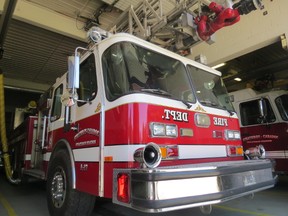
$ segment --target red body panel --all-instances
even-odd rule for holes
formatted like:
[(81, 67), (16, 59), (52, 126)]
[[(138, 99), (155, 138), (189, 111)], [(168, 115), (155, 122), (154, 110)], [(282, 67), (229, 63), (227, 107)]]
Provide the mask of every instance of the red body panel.
[(19, 152), (17, 153), (22, 155), (24, 165), (24, 169), (30, 169), (31, 167), (31, 158), (26, 158), (25, 159), (25, 155), (30, 155), (30, 157), (31, 157), (32, 145), (35, 138), (35, 130), (37, 126), (35, 122), (37, 123), (37, 119), (39, 119), (35, 116), (30, 116), (25, 119), (25, 121), (16, 128), (13, 133), (13, 137), (10, 137), (9, 141), (10, 147), (14, 146), (18, 146), (14, 148), (14, 150)]
[[(209, 128), (197, 127), (194, 122), (194, 115), (196, 112), (188, 110), (184, 112), (188, 114), (188, 122), (173, 120), (171, 116), (170, 119), (165, 119), (164, 110), (167, 109), (183, 112), (183, 110), (175, 109), (168, 107), (145, 104), (134, 103), (132, 104), (126, 104), (106, 112), (105, 142), (107, 145), (130, 144), (134, 144), (154, 142), (161, 144), (209, 144), (211, 145), (228, 144), (223, 138), (213, 138), (213, 130), (224, 132), (224, 129), (239, 130), (239, 126), (238, 119), (232, 118), (227, 118), (228, 127), (215, 125), (213, 123), (213, 117), (219, 117), (215, 115), (209, 115), (211, 124)], [(178, 132), (180, 128), (192, 128), (194, 132), (194, 137), (183, 137), (179, 136), (176, 138), (162, 138), (151, 137), (150, 134), (149, 123), (156, 122), (171, 124), (176, 124), (178, 127)], [(240, 140), (236, 141), (229, 141), (230, 144), (241, 145)]]
[(288, 123), (277, 123), (273, 124), (269, 124), (265, 125), (265, 124), (247, 127), (241, 127), (241, 134), (243, 142), (243, 147), (245, 149), (259, 145), (263, 145), (267, 153), (266, 158), (276, 159), (276, 168), (275, 166), (276, 171), (281, 171), (288, 172), (288, 141), (287, 143), (288, 137)]
[[(194, 120), (195, 111), (186, 110), (145, 103), (132, 103), (125, 104), (109, 110), (105, 114), (105, 146), (135, 145), (144, 144), (151, 142), (158, 144), (203, 145), (241, 145), (241, 140), (236, 140), (228, 141), (224, 139), (224, 130), (239, 130), (239, 126), (238, 119), (214, 115), (209, 115), (211, 124), (208, 128), (196, 126)], [(64, 128), (60, 128), (49, 132), (47, 151), (51, 153), (60, 140), (66, 140), (73, 150), (79, 149), (90, 148), (94, 151), (95, 147), (99, 147), (100, 141), (100, 113), (75, 122), (72, 126), (79, 126), (78, 131), (69, 130), (68, 132), (64, 132)], [(81, 191), (93, 194), (98, 196), (99, 190), (99, 162), (96, 158), (99, 158), (99, 152), (95, 151), (95, 160), (91, 162), (85, 160), (85, 154), (82, 161), (75, 162), (76, 180), (76, 188)], [(104, 196), (112, 198), (112, 185), (113, 169), (118, 168), (126, 168), (139, 167), (138, 163), (132, 161), (116, 162), (118, 161), (106, 161), (104, 165)], [(151, 137), (150, 130), (149, 126), (151, 122), (174, 124), (178, 126), (178, 138)], [(171, 166), (187, 164), (234, 160), (242, 160), (242, 157), (235, 157), (231, 158), (227, 157), (207, 158), (201, 159), (193, 159), (162, 161), (160, 166)], [(179, 113), (187, 113), (187, 119), (183, 120), (172, 116), (166, 115), (165, 110), (172, 110)], [(189, 128), (193, 130), (193, 136), (180, 136), (180, 128)], [(220, 118), (227, 119), (227, 125), (217, 125), (212, 118)], [(26, 154), (31, 154), (31, 147), (32, 145), (31, 138), (28, 137), (28, 144), (26, 150)], [(28, 131), (33, 129), (33, 120), (37, 118), (35, 117), (30, 120)], [(213, 137), (213, 131), (219, 132), (222, 136), (217, 138)], [(29, 169), (30, 160), (26, 160), (25, 164), (25, 169)], [(47, 166), (47, 162), (43, 161), (44, 172), (46, 172)], [(88, 166), (87, 170), (83, 169), (83, 165)], [(119, 152), (119, 154), (126, 154), (129, 152)], [(88, 127), (89, 131), (85, 131)], [(93, 152), (88, 152), (93, 155)]]

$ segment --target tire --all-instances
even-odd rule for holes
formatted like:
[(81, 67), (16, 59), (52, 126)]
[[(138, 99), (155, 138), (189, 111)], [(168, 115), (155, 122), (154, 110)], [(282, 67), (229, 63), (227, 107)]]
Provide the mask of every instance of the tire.
[(51, 216), (87, 216), (91, 215), (95, 202), (95, 197), (89, 194), (78, 191), (72, 188), (72, 175), (71, 162), (70, 158), (68, 154), (65, 150), (59, 150), (55, 155), (50, 162), (47, 177), (47, 183), (46, 187), (47, 191), (47, 199), (48, 209)]

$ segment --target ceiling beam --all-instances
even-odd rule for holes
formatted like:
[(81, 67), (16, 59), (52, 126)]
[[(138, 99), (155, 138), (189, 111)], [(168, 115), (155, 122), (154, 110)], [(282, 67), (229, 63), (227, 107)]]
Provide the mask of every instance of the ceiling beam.
[(32, 92), (38, 93), (42, 93), (49, 89), (51, 86), (52, 85), (38, 83), (34, 82), (33, 82), (22, 80), (13, 79), (4, 77), (4, 88), (6, 88), (18, 90)]
[[(46, 9), (42, 7), (36, 5), (28, 1), (18, 0), (13, 16), (13, 18), (33, 25), (55, 32), (81, 41), (86, 41), (86, 32), (82, 29), (78, 29), (76, 25), (76, 19), (69, 17), (51, 10)], [(2, 14), (4, 7), (4, 2), (0, 0), (0, 13)], [(79, 26), (83, 26), (85, 24), (80, 21), (77, 21)]]

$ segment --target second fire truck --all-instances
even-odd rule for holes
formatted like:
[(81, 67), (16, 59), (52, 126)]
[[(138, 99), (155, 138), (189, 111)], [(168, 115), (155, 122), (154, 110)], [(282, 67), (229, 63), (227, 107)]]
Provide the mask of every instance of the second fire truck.
[[(256, 91), (252, 89), (249, 88), (229, 93), (233, 99), (233, 104), (235, 109), (238, 114), (241, 128), (241, 134), (244, 150), (248, 151), (246, 156), (250, 159), (254, 157), (262, 157), (264, 156), (276, 162), (275, 172), (288, 174), (288, 146), (287, 142), (288, 134), (288, 92), (284, 90), (274, 90), (263, 92)], [(266, 151), (264, 151), (263, 146)]]

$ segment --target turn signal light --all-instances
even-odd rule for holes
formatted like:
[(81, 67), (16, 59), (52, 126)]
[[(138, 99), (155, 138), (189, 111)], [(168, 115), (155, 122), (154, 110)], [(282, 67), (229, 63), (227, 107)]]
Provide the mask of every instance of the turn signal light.
[(130, 193), (129, 182), (129, 177), (128, 173), (119, 173), (117, 176), (118, 189), (117, 193), (117, 197), (118, 201), (126, 203), (129, 203), (130, 201)]
[(242, 146), (227, 146), (227, 155), (231, 157), (236, 156), (243, 156), (244, 153), (243, 148)]
[(179, 155), (179, 153), (178, 146), (176, 145), (171, 146), (167, 145), (169, 146), (160, 146), (161, 153), (162, 157), (163, 160), (172, 159), (177, 159)]

